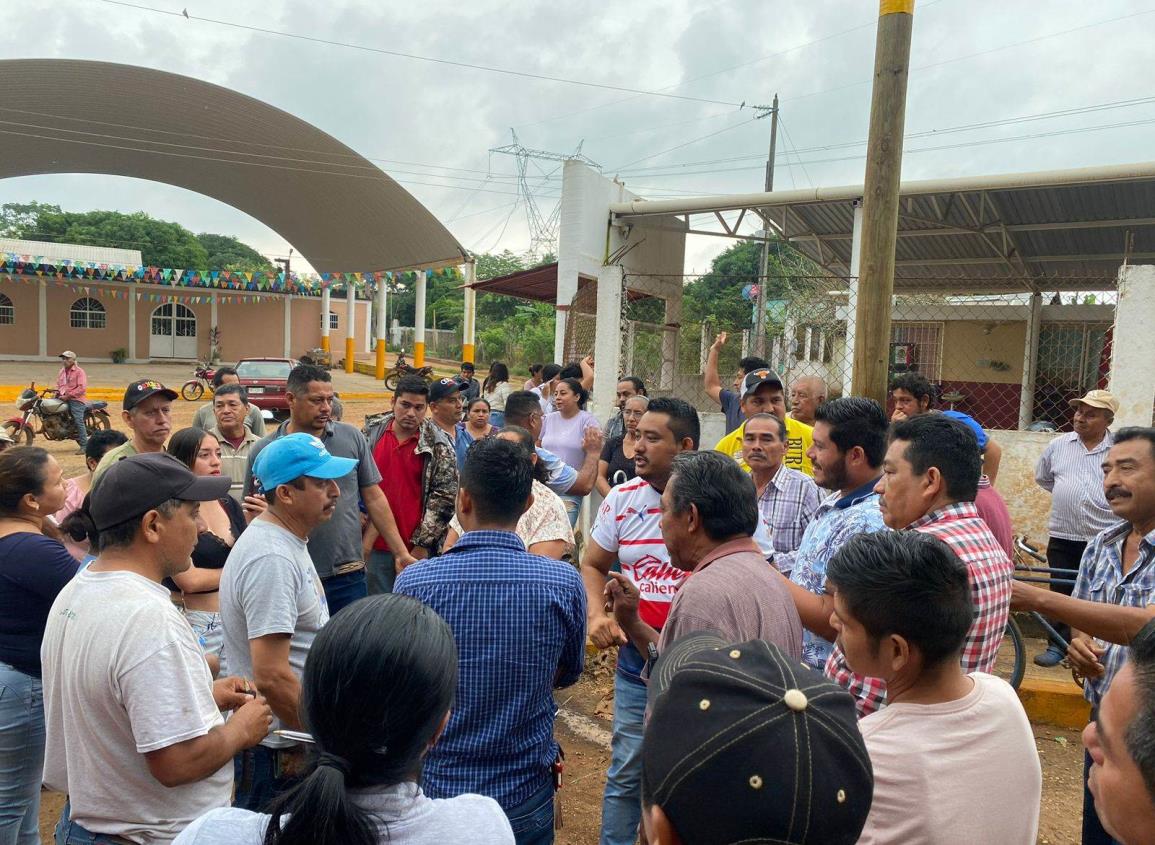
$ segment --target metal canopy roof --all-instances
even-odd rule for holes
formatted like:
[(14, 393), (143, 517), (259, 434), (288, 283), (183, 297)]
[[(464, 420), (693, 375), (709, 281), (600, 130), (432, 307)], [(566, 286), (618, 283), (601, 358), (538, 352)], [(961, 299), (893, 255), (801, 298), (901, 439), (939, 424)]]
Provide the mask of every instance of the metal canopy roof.
[(529, 300), (556, 303), (558, 266), (557, 262), (475, 282), (461, 287), (471, 287), (477, 292), (501, 294)]
[[(958, 179), (911, 182), (902, 184), (896, 260), (896, 289), (949, 289), (959, 292), (992, 292), (1028, 289), (1101, 289), (1112, 286), (1123, 258), (1138, 262), (1155, 260), (1155, 161), (1140, 164)], [(646, 226), (646, 218), (657, 215), (714, 215), (731, 236), (739, 226), (720, 217), (723, 211), (749, 211), (766, 219), (772, 228), (823, 267), (839, 275), (849, 275), (854, 205), (863, 195), (862, 185), (741, 195), (611, 204), (611, 213), (620, 220)]]
[(419, 202), (378, 167), (321, 130), (277, 108), (231, 90), (191, 78), (145, 68), (100, 62), (38, 59), (0, 61), (0, 178), (43, 174), (94, 173), (133, 177), (175, 185), (215, 198), (260, 220), (285, 238), (320, 272), (355, 272), (412, 269), (461, 263), (466, 252), (450, 232)]

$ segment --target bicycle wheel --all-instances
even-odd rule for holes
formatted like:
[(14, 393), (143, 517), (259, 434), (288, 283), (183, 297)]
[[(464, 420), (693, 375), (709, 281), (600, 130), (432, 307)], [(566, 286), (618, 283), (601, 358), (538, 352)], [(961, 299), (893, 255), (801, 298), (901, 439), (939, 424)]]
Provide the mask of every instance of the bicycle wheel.
[(1004, 633), (1003, 640), (998, 652), (994, 673), (1009, 683), (1016, 691), (1021, 683), (1025, 674), (1026, 662), (1026, 646), (1021, 630), (1012, 614), (1008, 618)]
[(88, 413), (85, 418), (86, 426), (89, 436), (101, 430), (108, 430), (112, 427), (108, 416), (94, 413)]
[(198, 401), (204, 393), (204, 386), (199, 380), (189, 380), (181, 387), (181, 396), (188, 401)]
[(32, 445), (35, 434), (30, 426), (22, 426), (17, 422), (7, 422), (2, 425), (4, 430), (18, 445), (22, 437), (24, 440), (24, 445)]

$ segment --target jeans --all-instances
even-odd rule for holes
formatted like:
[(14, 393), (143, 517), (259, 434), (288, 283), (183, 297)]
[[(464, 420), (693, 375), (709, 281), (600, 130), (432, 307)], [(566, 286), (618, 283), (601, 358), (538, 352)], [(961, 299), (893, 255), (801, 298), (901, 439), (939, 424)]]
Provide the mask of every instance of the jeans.
[(272, 800), (296, 784), (300, 779), (300, 774), (282, 775), (277, 760), (279, 750), (260, 745), (241, 752), (234, 757), (234, 776), (235, 780), (234, 807), (262, 813)]
[(374, 595), (392, 592), (396, 577), (394, 555), (389, 551), (381, 551), (373, 550), (367, 562), (368, 594)]
[[(1049, 567), (1073, 570), (1078, 571), (1083, 553), (1088, 542), (1070, 540), (1058, 538), (1050, 538), (1046, 553)], [(1071, 636), (1071, 629), (1069, 625), (1054, 620), (1050, 620), (1058, 634), (1069, 641)], [(1073, 591), (1073, 584), (1051, 584), (1050, 589), (1054, 592), (1070, 596)], [(1062, 575), (1057, 577), (1074, 580), (1071, 576)], [(1051, 643), (1052, 647), (1058, 648), (1057, 644)]]
[(1084, 787), (1083, 794), (1082, 845), (1120, 845), (1104, 829), (1098, 817), (1094, 804), (1094, 800), (1088, 786), (1088, 776), (1092, 762), (1089, 752), (1084, 751), (1083, 783)]
[(641, 817), (641, 799), (642, 741), (647, 694), (645, 685), (627, 679), (618, 671), (615, 675), (613, 727), (611, 747), (611, 761), (603, 798), (600, 845), (632, 845), (636, 841)]
[(489, 421), (491, 425), (497, 428), (503, 428), (505, 424), (504, 411), (491, 410)]
[(74, 399), (68, 399), (69, 410), (75, 423), (77, 431), (76, 440), (82, 450), (86, 447), (88, 436), (85, 420), (85, 413), (86, 403), (82, 401)]
[(15, 845), (39, 845), (38, 820), (45, 743), (45, 730), (41, 681), (0, 661), (0, 843)]
[(552, 781), (520, 805), (506, 812), (514, 834), (517, 845), (551, 845), (554, 841), (555, 791)]
[(198, 640), (199, 644), (206, 655), (211, 654), (216, 655), (220, 660), (219, 677), (225, 677), (227, 673), (222, 651), (223, 647), (223, 630), (221, 626), (220, 616), (218, 612), (191, 610), (185, 609), (184, 615)]
[(336, 615), (340, 610), (359, 599), (367, 596), (366, 576), (365, 569), (330, 577), (322, 580), (323, 587), (330, 617)]
[(62, 810), (60, 818), (55, 828), (54, 839), (55, 845), (118, 845), (126, 841), (123, 839), (89, 831), (78, 824), (69, 820), (70, 810), (70, 804), (66, 802)]
[(584, 496), (561, 495), (560, 497), (565, 507), (571, 529), (576, 526)]

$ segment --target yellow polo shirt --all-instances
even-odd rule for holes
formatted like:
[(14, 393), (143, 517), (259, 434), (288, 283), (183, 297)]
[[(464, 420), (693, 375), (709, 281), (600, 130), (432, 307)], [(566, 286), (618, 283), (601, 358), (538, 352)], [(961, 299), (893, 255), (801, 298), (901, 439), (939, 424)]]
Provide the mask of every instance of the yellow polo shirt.
[[(786, 451), (783, 462), (785, 466), (802, 471), (809, 476), (813, 476), (813, 468), (807, 453), (813, 442), (812, 427), (788, 417), (785, 420), (787, 435)], [(738, 463), (744, 470), (749, 471), (749, 467), (742, 458), (744, 423), (736, 429), (719, 440), (714, 449), (736, 459)]]

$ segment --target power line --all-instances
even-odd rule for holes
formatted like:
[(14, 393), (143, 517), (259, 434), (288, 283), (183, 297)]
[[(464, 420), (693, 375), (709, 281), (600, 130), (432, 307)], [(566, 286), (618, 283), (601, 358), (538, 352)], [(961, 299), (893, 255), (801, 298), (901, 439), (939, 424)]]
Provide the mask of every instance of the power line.
[[(1034, 114), (953, 126), (940, 129), (922, 130), (904, 135), (904, 140), (913, 140), (987, 128), (992, 128), (1055, 118), (1064, 117), (1155, 103), (1155, 96), (1151, 96), (1069, 108)], [(686, 167), (733, 163), (741, 161), (755, 161), (764, 158), (764, 154), (754, 154), (655, 166), (631, 172), (635, 175), (649, 175), (647, 171), (655, 171)], [(858, 141), (824, 144), (794, 149), (794, 153), (826, 152), (866, 145), (868, 141), (864, 139)]]
[(271, 35), (324, 45), (340, 47), (370, 53), (486, 72), (490, 73), (620, 92), (688, 101), (730, 106), (740, 108), (742, 104), (714, 99), (688, 96), (540, 74), (422, 55), (317, 37), (189, 14), (187, 11), (174, 11), (118, 0), (98, 0), (107, 4), (158, 14), (218, 25), (266, 35)]
[(750, 124), (759, 119), (755, 117), (697, 138), (692, 139), (676, 146), (639, 158), (617, 168), (613, 168), (614, 172), (619, 172), (630, 166), (697, 143), (699, 142)]

